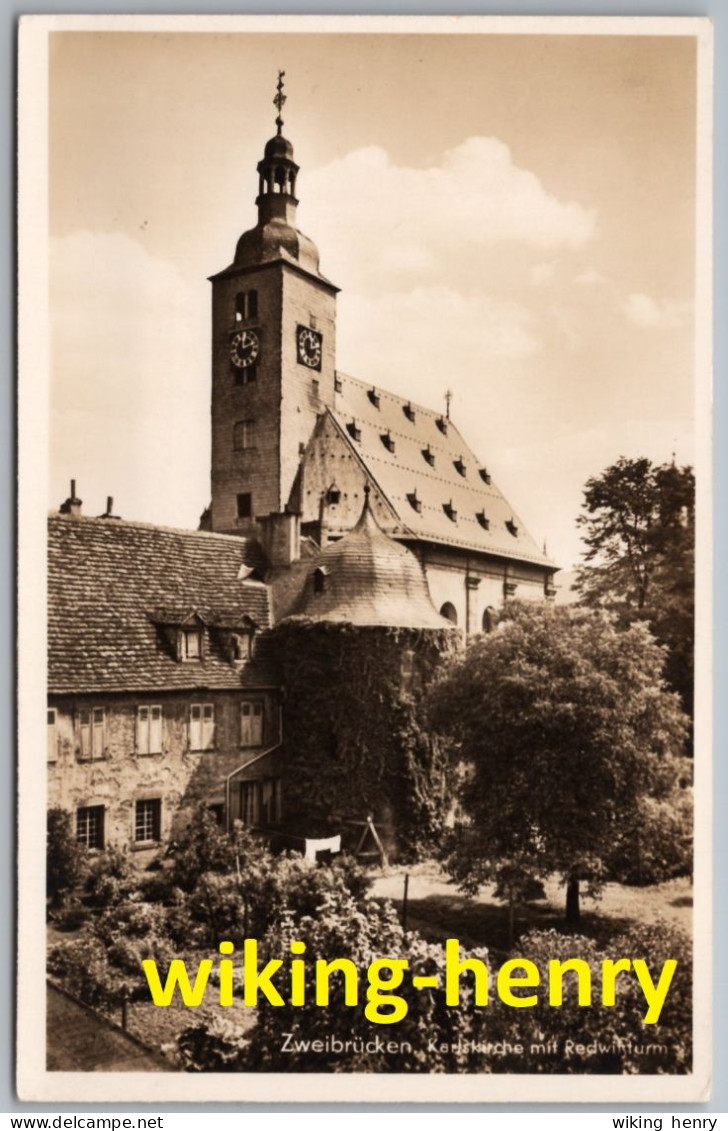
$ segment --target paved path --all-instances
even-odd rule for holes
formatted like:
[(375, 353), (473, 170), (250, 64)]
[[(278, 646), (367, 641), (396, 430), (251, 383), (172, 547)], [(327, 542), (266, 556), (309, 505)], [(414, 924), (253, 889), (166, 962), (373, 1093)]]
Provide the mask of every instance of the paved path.
[(152, 1072), (173, 1071), (172, 1067), (158, 1054), (143, 1048), (122, 1031), (66, 996), (50, 984), (47, 989), (47, 1071), (141, 1071)]

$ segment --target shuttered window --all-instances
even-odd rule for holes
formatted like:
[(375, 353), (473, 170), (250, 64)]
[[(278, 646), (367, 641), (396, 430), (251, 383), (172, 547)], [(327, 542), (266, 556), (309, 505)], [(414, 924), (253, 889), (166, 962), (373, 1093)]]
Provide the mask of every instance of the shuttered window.
[(241, 703), (241, 746), (247, 747), (254, 746), (263, 745), (264, 709), (263, 700), (252, 700)]
[(139, 706), (137, 714), (137, 753), (142, 754), (149, 754), (162, 753), (162, 706)]
[(190, 749), (199, 751), (213, 748), (215, 736), (214, 709), (213, 704), (192, 704), (190, 708)]
[(81, 759), (99, 759), (105, 757), (105, 713), (104, 708), (80, 709), (78, 716), (78, 740), (79, 752)]

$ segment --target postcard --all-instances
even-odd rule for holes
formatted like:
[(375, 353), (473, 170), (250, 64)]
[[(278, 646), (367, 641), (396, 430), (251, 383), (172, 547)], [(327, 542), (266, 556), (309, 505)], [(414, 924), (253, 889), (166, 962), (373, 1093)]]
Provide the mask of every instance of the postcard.
[(19, 656), (20, 784), (18, 1088), (21, 1099), (63, 1101), (290, 1100), (517, 1101), (697, 1102), (710, 1096), (710, 582), (711, 24), (702, 18), (37, 16), (20, 22)]

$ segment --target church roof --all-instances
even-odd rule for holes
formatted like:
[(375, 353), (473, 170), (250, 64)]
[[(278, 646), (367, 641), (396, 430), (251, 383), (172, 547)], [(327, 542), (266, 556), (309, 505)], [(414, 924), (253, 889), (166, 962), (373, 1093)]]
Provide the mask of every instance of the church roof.
[[(275, 675), (265, 657), (265, 641), (256, 642), (255, 655), (248, 662), (230, 662), (222, 648), (224, 632), (253, 623), (260, 630), (271, 624), (267, 586), (250, 577), (251, 545), (244, 539), (211, 533), (176, 530), (120, 520), (52, 515), (48, 523), (48, 639), (49, 655), (48, 690), (52, 693), (235, 689), (276, 685)], [(168, 644), (169, 632), (186, 624), (204, 625), (209, 637), (203, 660), (178, 661)]]
[(383, 531), (371, 511), (367, 492), (362, 513), (356, 525), (338, 541), (328, 546), (311, 562), (303, 591), (292, 613), (320, 620), (346, 622), (361, 626), (370, 625), (438, 629), (453, 627), (451, 623), (436, 612), (430, 600), (422, 567), (413, 553)]
[(337, 393), (331, 415), (398, 519), (388, 532), (398, 537), (438, 543), (536, 564), (556, 569), (555, 563), (542, 552), (485, 468), (463, 439), (453, 422), (436, 412), (345, 374), (337, 374)]

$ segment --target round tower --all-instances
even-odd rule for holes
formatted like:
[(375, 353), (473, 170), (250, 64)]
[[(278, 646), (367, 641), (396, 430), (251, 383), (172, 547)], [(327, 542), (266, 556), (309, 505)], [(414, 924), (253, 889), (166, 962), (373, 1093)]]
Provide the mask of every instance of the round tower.
[(292, 614), (277, 624), (271, 636), (281, 665), (285, 694), (283, 723), (284, 809), (289, 829), (303, 836), (342, 834), (343, 845), (355, 851), (370, 817), (388, 854), (413, 856), (434, 846), (449, 810), (446, 760), (438, 743), (429, 732), (424, 716), (426, 691), (444, 657), (460, 646), (461, 634), (432, 607), (421, 565), (409, 550), (389, 537), (377, 524), (366, 489), (363, 511), (354, 529), (312, 559), (304, 588)]

